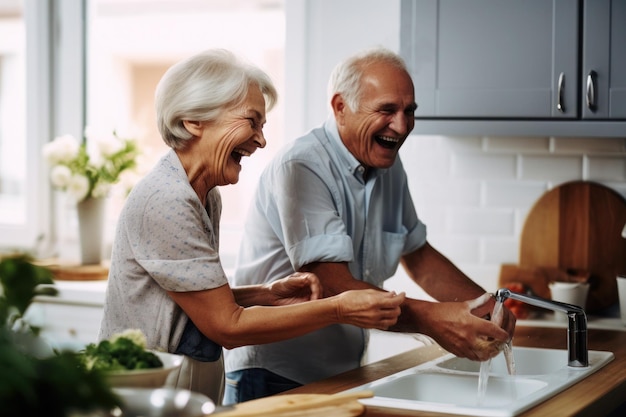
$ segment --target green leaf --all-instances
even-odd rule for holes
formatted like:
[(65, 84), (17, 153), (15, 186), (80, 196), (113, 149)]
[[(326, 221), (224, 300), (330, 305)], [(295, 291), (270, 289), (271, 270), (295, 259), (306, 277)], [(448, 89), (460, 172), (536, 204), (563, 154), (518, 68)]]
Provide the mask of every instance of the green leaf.
[(52, 274), (48, 269), (32, 264), (29, 256), (21, 254), (3, 258), (0, 261), (0, 282), (3, 286), (5, 303), (16, 308), (21, 316), (23, 315), (35, 296), (37, 287), (42, 284), (53, 284)]

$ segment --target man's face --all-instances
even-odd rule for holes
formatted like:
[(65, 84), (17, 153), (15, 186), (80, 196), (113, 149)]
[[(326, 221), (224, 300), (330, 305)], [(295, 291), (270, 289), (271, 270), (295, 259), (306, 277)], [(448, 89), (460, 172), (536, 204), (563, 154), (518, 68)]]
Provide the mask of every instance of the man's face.
[(336, 95), (332, 100), (339, 133), (344, 144), (359, 162), (367, 168), (388, 168), (393, 164), (402, 145), (414, 126), (414, 112), (417, 107), (414, 96), (414, 88), (411, 78), (405, 71), (384, 63), (378, 63), (368, 67), (361, 80), (362, 86), (359, 109), (351, 110), (341, 95)]

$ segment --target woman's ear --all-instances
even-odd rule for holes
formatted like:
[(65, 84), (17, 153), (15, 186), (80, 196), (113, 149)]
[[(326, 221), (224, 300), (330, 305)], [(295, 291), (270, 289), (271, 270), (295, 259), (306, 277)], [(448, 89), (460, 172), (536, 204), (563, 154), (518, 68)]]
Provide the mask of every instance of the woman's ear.
[(193, 135), (195, 137), (200, 137), (204, 126), (202, 122), (199, 121), (183, 120), (183, 125), (187, 131)]

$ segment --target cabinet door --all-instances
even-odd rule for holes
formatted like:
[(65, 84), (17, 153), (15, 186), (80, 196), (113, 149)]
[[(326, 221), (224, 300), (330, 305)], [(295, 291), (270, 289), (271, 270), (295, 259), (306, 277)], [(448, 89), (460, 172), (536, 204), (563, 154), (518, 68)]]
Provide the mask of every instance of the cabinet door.
[(589, 0), (584, 3), (583, 17), (582, 87), (581, 104), (583, 119), (626, 119), (626, 0)]
[(509, 119), (578, 118), (578, 0), (401, 0), (401, 53), (407, 61), (415, 83), (418, 118), (504, 118)]

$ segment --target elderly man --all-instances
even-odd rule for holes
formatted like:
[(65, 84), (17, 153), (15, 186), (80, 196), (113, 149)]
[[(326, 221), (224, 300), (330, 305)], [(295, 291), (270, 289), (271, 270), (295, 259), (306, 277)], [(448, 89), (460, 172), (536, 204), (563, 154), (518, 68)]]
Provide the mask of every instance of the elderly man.
[[(393, 331), (427, 334), (452, 353), (475, 360), (485, 360), (496, 355), (500, 346), (511, 338), (515, 323), (515, 317), (506, 309), (502, 328), (482, 318), (492, 310), (495, 301), (488, 294), (427, 242), (426, 228), (417, 215), (409, 192), (407, 177), (397, 153), (414, 126), (415, 97), (413, 83), (402, 59), (389, 50), (377, 48), (354, 56), (337, 66), (331, 77), (329, 92), (333, 115), (322, 126), (288, 144), (270, 163), (262, 175), (245, 227), (245, 235), (232, 285), (267, 283), (296, 271), (314, 272), (321, 279), (325, 297), (352, 289), (381, 288), (384, 281), (393, 275), (400, 262), (413, 280), (439, 302), (407, 298), (402, 305), (402, 313)], [(307, 335), (283, 342), (234, 349), (226, 354), (227, 383), (225, 403), (240, 402), (277, 393), (358, 367), (367, 343), (367, 332), (354, 326), (333, 325)]]

